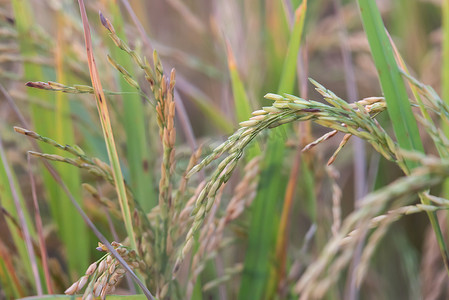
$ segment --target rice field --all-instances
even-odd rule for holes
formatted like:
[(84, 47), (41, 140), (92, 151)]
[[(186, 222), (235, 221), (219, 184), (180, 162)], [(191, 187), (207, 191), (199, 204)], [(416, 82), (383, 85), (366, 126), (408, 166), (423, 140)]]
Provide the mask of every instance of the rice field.
[(449, 141), (449, 1), (413, 0), (378, 0), (186, 1), (176, 0), (158, 1), (104, 0), (100, 1), (2, 0), (0, 10), (0, 299), (44, 298), (109, 299), (317, 299), (447, 299), (449, 295), (448, 207)]

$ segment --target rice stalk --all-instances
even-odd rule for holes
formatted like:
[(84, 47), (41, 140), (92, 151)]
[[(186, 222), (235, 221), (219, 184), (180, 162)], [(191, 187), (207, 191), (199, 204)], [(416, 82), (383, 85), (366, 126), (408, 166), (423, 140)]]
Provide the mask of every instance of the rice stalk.
[[(367, 0), (358, 0), (361, 15), (367, 37), (371, 48), (372, 56), (378, 70), (379, 78), (386, 102), (388, 106), (388, 111), (396, 137), (401, 148), (408, 150), (424, 151), (417, 124), (412, 112), (403, 80), (402, 79), (389, 41), (386, 32), (379, 10), (375, 2)], [(445, 266), (449, 275), (449, 253), (438, 222), (435, 213), (429, 212), (428, 215), (430, 222), (438, 241)], [(412, 162), (406, 162), (405, 173), (417, 166)], [(422, 204), (428, 205), (429, 203), (425, 197), (421, 197)]]
[(49, 160), (63, 162), (73, 165), (79, 168), (85, 169), (91, 173), (104, 179), (114, 185), (114, 180), (111, 167), (97, 158), (89, 158), (79, 146), (62, 145), (51, 139), (40, 135), (38, 133), (19, 127), (13, 127), (16, 132), (45, 143), (54, 147), (60, 149), (69, 153), (75, 156), (76, 158), (63, 157), (59, 155), (53, 154), (47, 154), (34, 151), (29, 151), (30, 155), (41, 157)]
[[(244, 271), (238, 298), (245, 299), (249, 297), (260, 298), (266, 291), (269, 298), (275, 290), (279, 276), (276, 272), (274, 265), (270, 262), (272, 255), (279, 255), (278, 259), (282, 262), (285, 251), (282, 247), (283, 243), (282, 239), (283, 235), (277, 240), (276, 229), (280, 224), (277, 218), (273, 218), (273, 213), (285, 218), (282, 223), (287, 225), (289, 213), (289, 197), (292, 193), (290, 188), (290, 195), (286, 195), (286, 180), (281, 178), (273, 181), (272, 174), (282, 174), (282, 165), (286, 150), (283, 142), (286, 132), (283, 128), (278, 128), (271, 131), (267, 143), (264, 160), (262, 164), (261, 183), (258, 188), (258, 194), (255, 200), (253, 216), (251, 220), (248, 251), (245, 257)], [(298, 55), (304, 31), (304, 26), (307, 10), (307, 0), (303, 0), (295, 11), (294, 25), (289, 33), (287, 50), (282, 59), (282, 68), (277, 89), (277, 93), (287, 93), (292, 94), (294, 90), (298, 59)], [(286, 199), (282, 211), (278, 199), (280, 197)], [(305, 175), (309, 175), (308, 168), (301, 168)], [(254, 277), (247, 274), (258, 273), (259, 276)]]
[[(126, 53), (117, 48), (111, 40), (109, 40), (108, 47), (111, 52), (111, 56), (107, 56), (108, 60), (113, 67), (121, 73), (118, 79), (118, 83), (122, 92), (127, 94), (122, 96), (123, 104), (122, 104), (124, 120), (123, 121), (126, 134), (127, 147), (126, 148), (127, 160), (129, 165), (131, 181), (130, 183), (135, 193), (136, 200), (140, 205), (144, 212), (149, 212), (157, 203), (157, 199), (156, 191), (153, 184), (154, 180), (151, 167), (154, 163), (147, 145), (149, 144), (148, 133), (145, 117), (144, 103), (142, 102), (142, 98), (147, 100), (147, 102), (152, 103), (150, 98), (142, 91), (134, 72), (133, 64)], [(117, 1), (109, 1), (108, 6), (117, 34), (126, 40), (123, 17), (120, 12), (120, 8)], [(153, 114), (149, 117), (153, 120)], [(138, 93), (131, 93), (136, 90)]]
[[(37, 81), (30, 81), (26, 83), (26, 86), (39, 89), (51, 91), (67, 93), (72, 94), (94, 94), (94, 90), (92, 86), (76, 84), (77, 85), (69, 86), (58, 82), (50, 81), (45, 82)], [(104, 89), (103, 91), (105, 95), (124, 95), (129, 94), (135, 92), (118, 92), (106, 90)], [(150, 101), (149, 99), (148, 97), (148, 101)]]
[[(124, 276), (126, 271), (103, 244), (99, 243), (98, 251), (107, 252), (107, 253), (97, 261), (91, 264), (87, 269), (84, 275), (64, 291), (65, 295), (72, 295), (77, 294), (86, 287), (85, 291), (83, 295), (83, 299), (90, 299), (100, 297), (104, 300), (106, 295), (114, 292), (116, 287)], [(138, 257), (135, 251), (117, 242), (112, 242), (111, 244), (114, 248), (132, 269), (146, 269), (145, 263)]]
[(89, 69), (93, 87), (95, 92), (95, 97), (97, 101), (97, 107), (102, 126), (103, 133), (107, 148), (109, 157), (112, 167), (112, 172), (119, 201), (127, 233), (130, 240), (130, 244), (133, 249), (137, 249), (135, 234), (133, 228), (131, 212), (125, 189), (123, 177), (116, 148), (106, 101), (105, 95), (104, 95), (98, 71), (96, 67), (93, 55), (92, 43), (90, 35), (90, 30), (85, 9), (83, 0), (79, 0), (79, 4), (83, 23), (84, 32)]
[(353, 104), (349, 104), (316, 82), (312, 81), (316, 86), (318, 90), (332, 106), (314, 101), (310, 101), (289, 95), (283, 96), (272, 94), (268, 94), (264, 97), (274, 101), (273, 106), (264, 108), (255, 112), (255, 116), (239, 124), (243, 126), (192, 169), (187, 175), (188, 177), (199, 171), (214, 160), (227, 152), (228, 156), (220, 162), (196, 200), (195, 208), (192, 213), (194, 214), (194, 222), (188, 233), (175, 266), (174, 272), (175, 274), (186, 254), (193, 247), (193, 237), (213, 205), (214, 198), (220, 186), (228, 180), (237, 163), (242, 156), (247, 145), (263, 130), (277, 127), (291, 122), (311, 120), (321, 125), (349, 134), (353, 134), (367, 141), (386, 158), (401, 164), (401, 159), (396, 156), (397, 147), (395, 143), (377, 123), (373, 120), (371, 115), (376, 115), (385, 109), (385, 104), (381, 98), (371, 98), (362, 100)]
[[(241, 79), (238, 70), (236, 61), (229, 41), (226, 41), (227, 51), (228, 68), (230, 73), (232, 89), (235, 109), (235, 114), (238, 122), (245, 121), (251, 114), (251, 106), (244, 87), (244, 84)], [(254, 157), (260, 154), (260, 147), (256, 144), (250, 147), (248, 157), (249, 160)]]

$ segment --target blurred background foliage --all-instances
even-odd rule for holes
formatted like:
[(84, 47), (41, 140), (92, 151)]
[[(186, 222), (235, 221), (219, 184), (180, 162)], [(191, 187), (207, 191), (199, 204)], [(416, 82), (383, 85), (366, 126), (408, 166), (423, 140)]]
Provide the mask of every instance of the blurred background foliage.
[[(107, 53), (115, 58), (132, 73), (147, 95), (151, 95), (140, 70), (131, 63), (129, 57), (122, 57), (108, 37), (98, 18), (98, 10), (111, 20), (120, 36), (141, 56), (152, 57), (153, 48), (159, 52), (165, 70), (176, 69), (177, 100), (184, 105), (177, 106), (176, 123), (177, 131), (176, 176), (180, 177), (193, 150), (202, 144), (206, 154), (238, 128), (238, 123), (250, 117), (249, 112), (272, 103), (262, 97), (269, 92), (287, 93), (322, 101), (306, 78), (313, 78), (344, 99), (351, 99), (343, 52), (349, 53), (354, 76), (350, 86), (359, 98), (382, 96), (377, 73), (355, 1), (320, 0), (308, 2), (300, 49), (295, 57), (296, 73), (290, 90), (280, 86), (298, 7), (301, 1), (238, 0), (218, 1), (203, 0), (131, 1), (98, 0), (86, 2), (91, 27), (94, 52), (104, 89), (119, 95), (108, 95), (114, 132), (125, 178), (147, 213), (156, 205), (161, 153), (154, 107), (125, 83), (107, 60)], [(0, 82), (5, 91), (0, 98), (0, 134), (6, 156), (1, 158), (3, 164), (9, 166), (13, 177), (0, 173), (0, 203), (3, 211), (0, 215), (0, 298), (14, 298), (37, 294), (21, 233), (11, 221), (18, 218), (11, 194), (18, 191), (22, 209), (31, 226), (34, 214), (28, 169), (35, 174), (37, 192), (52, 271), (60, 276), (53, 283), (54, 292), (61, 293), (84, 272), (91, 262), (100, 256), (95, 250), (97, 239), (84, 224), (60, 188), (35, 158), (27, 165), (26, 151), (32, 148), (28, 140), (14, 133), (12, 126), (26, 127), (6, 97), (11, 97), (33, 130), (62, 144), (78, 145), (89, 155), (107, 162), (108, 158), (93, 97), (89, 95), (46, 92), (25, 87), (26, 81), (54, 81), (69, 85), (91, 85), (85, 52), (82, 26), (77, 5), (73, 1), (53, 0), (1, 0), (0, 5)], [(301, 170), (297, 177), (287, 234), (285, 282), (272, 289), (271, 299), (291, 299), (290, 287), (308, 263), (319, 253), (331, 234), (333, 181), (341, 188), (342, 219), (353, 210), (357, 198), (389, 183), (401, 175), (400, 169), (363, 144), (352, 139), (333, 164), (340, 176), (330, 177), (325, 168), (326, 162), (338, 146), (343, 135), (335, 137), (300, 156)], [(379, 246), (366, 279), (360, 290), (361, 299), (423, 299), (445, 299), (448, 282), (436, 243), (425, 214), (413, 214), (394, 224)], [(441, 88), (443, 28), (442, 23), (442, 0), (378, 0), (377, 4), (387, 28), (413, 76), (447, 96)], [(251, 236), (276, 234), (284, 198), (278, 194), (269, 213), (271, 233), (263, 232), (254, 220), (256, 202), (234, 222), (227, 234), (235, 239), (233, 244), (207, 264), (192, 294), (193, 299), (245, 299), (245, 273), (240, 270), (221, 284), (201, 293), (204, 284), (223, 275), (224, 269), (237, 263), (246, 265), (248, 257), (257, 256), (260, 249), (251, 248)], [(54, 163), (56, 168), (75, 197), (105, 235), (113, 241), (115, 231), (121, 241), (125, 235), (123, 226), (110, 227), (109, 215), (81, 186), (81, 182), (90, 182), (105, 197), (114, 197), (113, 187), (72, 166)], [(285, 189), (292, 168), (297, 164), (297, 147), (306, 145), (327, 131), (321, 127), (311, 124), (292, 127), (267, 138), (280, 141), (283, 157), (271, 175)], [(347, 299), (349, 276), (345, 275), (325, 299)], [(224, 190), (227, 199), (245, 174), (243, 163)], [(247, 151), (251, 157), (269, 149), (265, 142)], [(274, 249), (268, 248), (263, 264), (273, 259)], [(42, 145), (43, 152), (60, 154), (53, 147)], [(426, 153), (436, 153), (435, 149), (428, 147)], [(447, 233), (447, 224), (443, 224), (443, 232)]]

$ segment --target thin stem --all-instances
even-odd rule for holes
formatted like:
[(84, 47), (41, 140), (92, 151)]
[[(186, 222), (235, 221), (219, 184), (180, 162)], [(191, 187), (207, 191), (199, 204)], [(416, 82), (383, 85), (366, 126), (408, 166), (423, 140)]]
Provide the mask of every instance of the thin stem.
[(32, 193), (32, 196), (35, 213), (35, 219), (38, 236), (39, 240), (39, 244), (41, 255), (42, 263), (46, 284), (47, 290), (49, 294), (54, 294), (53, 289), (51, 283), (51, 278), (48, 265), (48, 254), (45, 240), (43, 232), (43, 226), (39, 207), (37, 197), (35, 180), (31, 170), (31, 162), (30, 155), (28, 152), (27, 156), (28, 170), (29, 174)]
[(130, 243), (131, 248), (136, 250), (137, 246), (132, 222), (131, 211), (126, 193), (123, 176), (120, 165), (112, 129), (105, 95), (104, 94), (97, 68), (95, 63), (90, 32), (86, 11), (83, 0), (78, 0), (84, 31), (85, 44), (87, 55), (90, 74), (92, 85), (94, 89), (97, 102), (97, 107), (102, 127), (109, 158), (111, 163), (116, 190), (125, 225), (126, 230)]

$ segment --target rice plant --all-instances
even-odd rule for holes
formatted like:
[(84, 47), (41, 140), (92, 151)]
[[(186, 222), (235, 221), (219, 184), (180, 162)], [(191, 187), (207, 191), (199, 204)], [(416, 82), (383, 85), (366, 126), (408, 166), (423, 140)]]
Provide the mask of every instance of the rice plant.
[[(115, 1), (12, 1), (0, 6), (1, 92), (5, 100), (1, 121), (0, 152), (0, 288), (0, 298), (15, 299), (33, 295), (76, 295), (85, 299), (124, 297), (165, 299), (443, 299), (448, 295), (447, 200), (449, 108), (445, 88), (447, 57), (447, 6), (419, 0), (377, 4), (373, 1), (215, 1), (183, 2), (178, 0), (141, 2)], [(432, 62), (438, 66), (438, 57), (426, 34), (433, 30), (442, 48), (441, 98)], [(406, 32), (408, 17), (416, 20), (415, 36)], [(442, 15), (444, 23), (428, 25), (425, 18)], [(416, 60), (425, 59), (423, 67)]]

